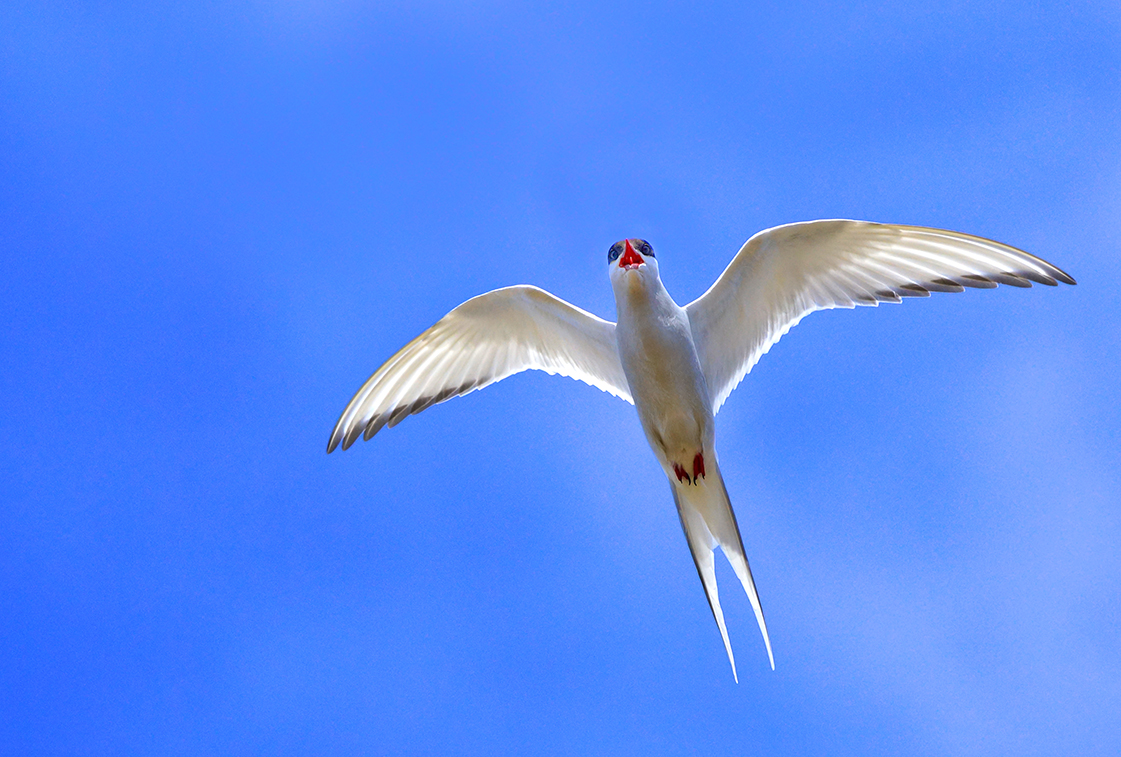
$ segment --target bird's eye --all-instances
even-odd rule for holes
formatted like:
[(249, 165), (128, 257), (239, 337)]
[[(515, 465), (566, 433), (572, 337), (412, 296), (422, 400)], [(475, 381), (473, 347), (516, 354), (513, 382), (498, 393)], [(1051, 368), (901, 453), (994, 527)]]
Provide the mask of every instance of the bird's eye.
[(621, 248), (619, 244), (615, 244), (609, 249), (608, 254), (608, 261), (613, 262), (618, 259), (621, 253)]
[(639, 240), (639, 252), (643, 255), (651, 257), (655, 257), (655, 255), (652, 247), (649, 243), (644, 240)]

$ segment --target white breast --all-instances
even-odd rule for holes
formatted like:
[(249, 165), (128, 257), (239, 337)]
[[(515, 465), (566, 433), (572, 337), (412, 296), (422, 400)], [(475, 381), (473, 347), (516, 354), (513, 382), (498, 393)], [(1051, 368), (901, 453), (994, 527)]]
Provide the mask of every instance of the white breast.
[(687, 453), (689, 461), (697, 450), (713, 448), (713, 426), (710, 401), (685, 311), (674, 303), (658, 280), (649, 285), (640, 287), (623, 286), (617, 293), (618, 322), (616, 332), (620, 357), (641, 422), (651, 446), (665, 466), (667, 457), (675, 459)]

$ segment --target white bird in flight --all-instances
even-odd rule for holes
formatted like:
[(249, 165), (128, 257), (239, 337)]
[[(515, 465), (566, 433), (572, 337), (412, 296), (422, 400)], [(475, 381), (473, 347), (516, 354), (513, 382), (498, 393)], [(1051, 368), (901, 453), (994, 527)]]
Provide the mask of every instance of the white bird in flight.
[(1005, 244), (953, 231), (847, 220), (820, 220), (773, 227), (750, 237), (706, 294), (684, 307), (677, 305), (663, 285), (653, 248), (643, 239), (627, 239), (610, 246), (607, 261), (619, 322), (605, 321), (534, 286), (511, 286), (480, 295), (460, 305), (386, 361), (360, 389), (343, 412), (330, 437), (327, 452), (350, 445), (429, 407), (531, 368), (575, 378), (634, 404), (650, 447), (669, 480), (680, 521), (737, 682), (736, 667), (718, 595), (714, 567), (714, 548), (719, 544), (751, 601), (773, 670), (774, 660), (764, 615), (716, 455), (714, 415), (763, 354), (806, 315), (818, 310), (893, 302), (937, 292), (960, 292), (965, 288), (1073, 284), (1075, 279), (1046, 261)]

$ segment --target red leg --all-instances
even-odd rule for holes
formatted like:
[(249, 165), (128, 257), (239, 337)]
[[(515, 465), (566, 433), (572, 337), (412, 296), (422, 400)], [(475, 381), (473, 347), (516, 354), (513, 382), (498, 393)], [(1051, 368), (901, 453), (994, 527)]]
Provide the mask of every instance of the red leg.
[(673, 468), (679, 482), (683, 480), (687, 483), (689, 483), (690, 478), (684, 467), (679, 464), (675, 462)]
[(703, 453), (699, 452), (694, 456), (693, 467), (693, 477), (694, 483), (699, 478), (705, 478), (705, 467)]

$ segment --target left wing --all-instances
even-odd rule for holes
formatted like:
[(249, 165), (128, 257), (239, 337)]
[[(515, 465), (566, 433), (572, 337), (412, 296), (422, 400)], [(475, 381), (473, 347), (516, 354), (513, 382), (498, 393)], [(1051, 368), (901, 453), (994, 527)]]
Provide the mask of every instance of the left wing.
[(535, 286), (506, 287), (475, 297), (460, 305), (386, 361), (353, 397), (335, 426), (328, 443), (328, 454), (341, 443), (344, 451), (361, 435), (368, 440), (384, 426), (394, 427), (401, 419), (456, 396), (465, 394), (522, 371), (536, 369), (577, 379), (633, 403), (615, 343), (615, 324), (599, 318)]
[(723, 273), (706, 293), (686, 307), (700, 361), (713, 401), (714, 414), (763, 354), (806, 315), (817, 310), (901, 301), (902, 297), (927, 297), (932, 292), (961, 292), (965, 287), (994, 288), (999, 284), (1030, 288), (1032, 282), (1053, 286), (1059, 281), (1073, 285), (1075, 280), (1058, 268), (1033, 255), (995, 241), (947, 230), (846, 220), (821, 220), (780, 226), (760, 232), (747, 241)]

